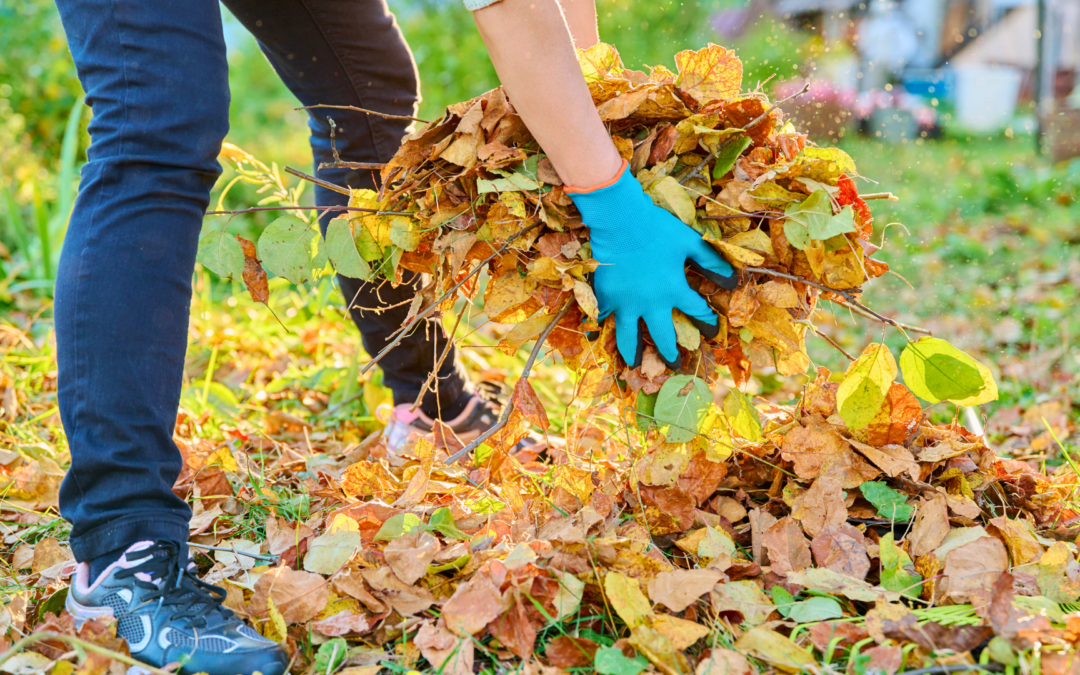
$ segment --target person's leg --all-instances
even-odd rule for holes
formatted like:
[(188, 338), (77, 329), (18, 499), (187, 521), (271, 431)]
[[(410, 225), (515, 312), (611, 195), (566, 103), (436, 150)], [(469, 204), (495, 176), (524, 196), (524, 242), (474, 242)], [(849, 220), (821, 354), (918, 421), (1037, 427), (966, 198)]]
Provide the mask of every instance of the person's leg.
[(160, 0), (150, 3), (127, 0), (57, 0), (58, 7), (88, 105), (92, 106), (91, 143), (61, 256), (55, 298), (59, 407), (71, 454), (71, 465), (60, 491), (61, 514), (72, 523), (71, 546), (77, 561), (100, 561), (90, 567), (95, 571), (135, 542), (149, 540), (187, 541), (190, 510), (171, 490), (183, 463), (172, 438), (183, 374), (192, 278), (199, 231), (211, 188), (220, 172), (217, 155), (228, 126), (228, 81), (220, 12), (217, 0)]
[[(223, 0), (227, 7), (254, 34), (273, 67), (304, 105), (326, 104), (354, 106), (400, 116), (414, 116), (419, 95), (418, 80), (411, 53), (384, 0)], [(335, 143), (341, 159), (360, 162), (387, 162), (394, 154), (407, 130), (409, 120), (389, 119), (341, 109), (312, 109), (309, 120), (315, 165), (334, 161), (328, 117), (336, 122)], [(394, 288), (388, 282), (368, 283), (338, 275), (339, 285), (368, 353), (375, 356), (403, 324), (420, 280)], [(447, 338), (439, 320), (433, 317), (416, 328), (381, 360), (385, 384), (392, 390), (395, 404), (413, 403), (446, 346)], [(430, 417), (454, 418), (464, 410), (471, 396), (451, 348), (420, 407)], [(317, 177), (342, 186), (376, 189), (376, 172), (344, 169), (316, 169)], [(347, 205), (348, 197), (317, 185), (314, 192), (317, 205)], [(324, 231), (330, 220), (342, 212), (329, 212), (320, 219)]]

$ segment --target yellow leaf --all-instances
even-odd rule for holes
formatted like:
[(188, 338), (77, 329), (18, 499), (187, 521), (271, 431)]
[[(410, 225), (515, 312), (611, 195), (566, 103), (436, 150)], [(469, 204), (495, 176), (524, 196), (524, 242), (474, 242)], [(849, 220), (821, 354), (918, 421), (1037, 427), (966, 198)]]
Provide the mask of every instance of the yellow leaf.
[(744, 248), (750, 249), (768, 255), (773, 255), (774, 251), (770, 237), (767, 233), (760, 229), (755, 228), (747, 231), (737, 233), (726, 240), (730, 244)]
[(678, 53), (675, 58), (679, 73), (675, 85), (693, 97), (701, 103), (731, 98), (737, 96), (741, 87), (743, 68), (741, 62), (733, 51), (711, 43), (699, 51), (686, 50)]
[(347, 515), (338, 513), (335, 517), (331, 524), (329, 531), (332, 534), (341, 531), (359, 532), (359, 525), (356, 520)]
[(726, 259), (734, 265), (741, 268), (749, 266), (754, 267), (760, 266), (765, 262), (765, 258), (761, 255), (750, 250), (733, 244), (726, 241), (716, 239), (710, 236), (705, 236), (706, 241), (714, 246), (723, 256)]
[(667, 210), (684, 222), (689, 225), (693, 224), (696, 220), (696, 209), (692, 198), (685, 188), (672, 176), (666, 176), (651, 183), (646, 191), (656, 205)]
[(284, 646), (287, 639), (287, 625), (282, 615), (276, 606), (272, 597), (268, 597), (267, 602), (269, 621), (263, 625), (263, 636)]
[(622, 69), (622, 63), (618, 52), (614, 46), (604, 43), (597, 43), (586, 49), (578, 49), (577, 53), (578, 61), (587, 82), (594, 82), (604, 79), (610, 74), (618, 74)]
[(675, 649), (682, 650), (687, 648), (709, 633), (708, 627), (695, 622), (685, 620), (668, 615), (659, 615), (652, 622), (652, 629), (671, 640)]
[(593, 290), (587, 283), (575, 279), (573, 291), (579, 306), (586, 315), (595, 320), (598, 318), (598, 302)]
[(238, 464), (227, 446), (222, 446), (208, 456), (205, 465), (208, 466), (220, 466), (225, 472), (238, 472)]
[(699, 349), (701, 340), (701, 334), (697, 327), (681, 311), (673, 310), (673, 321), (678, 344), (690, 351), (693, 352)]
[(619, 616), (627, 626), (632, 628), (643, 624), (648, 617), (652, 615), (651, 605), (641, 589), (638, 581), (619, 572), (609, 572), (604, 579), (604, 588), (609, 601)]
[(553, 470), (553, 485), (565, 489), (584, 503), (587, 503), (594, 490), (594, 486), (591, 472), (585, 469), (576, 468), (566, 464), (561, 464)]
[(871, 343), (856, 360), (849, 365), (836, 394), (839, 413), (849, 428), (853, 430), (865, 428), (873, 421), (881, 407), (898, 372), (897, 364), (888, 347), (877, 343)]
[(815, 664), (815, 660), (806, 651), (788, 638), (762, 626), (758, 626), (751, 629), (741, 636), (734, 646), (737, 652), (754, 657), (771, 664), (782, 671), (793, 673), (811, 669)]

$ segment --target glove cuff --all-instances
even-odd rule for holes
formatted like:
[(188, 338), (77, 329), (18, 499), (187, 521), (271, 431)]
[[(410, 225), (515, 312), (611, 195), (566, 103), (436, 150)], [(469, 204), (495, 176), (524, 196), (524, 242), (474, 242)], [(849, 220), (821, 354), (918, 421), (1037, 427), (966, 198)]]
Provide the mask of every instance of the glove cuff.
[(620, 168), (612, 178), (602, 183), (590, 187), (564, 186), (564, 192), (569, 195), (578, 194), (589, 194), (612, 186), (619, 182), (625, 173), (629, 165), (628, 161), (623, 158)]
[(648, 234), (640, 225), (639, 220), (649, 207), (654, 207), (652, 201), (644, 192), (640, 184), (628, 169), (628, 162), (624, 159), (620, 170), (612, 179), (598, 185), (585, 188), (570, 186), (563, 188), (580, 212), (584, 223), (589, 227), (594, 257), (602, 262), (611, 255), (638, 249), (649, 244)]

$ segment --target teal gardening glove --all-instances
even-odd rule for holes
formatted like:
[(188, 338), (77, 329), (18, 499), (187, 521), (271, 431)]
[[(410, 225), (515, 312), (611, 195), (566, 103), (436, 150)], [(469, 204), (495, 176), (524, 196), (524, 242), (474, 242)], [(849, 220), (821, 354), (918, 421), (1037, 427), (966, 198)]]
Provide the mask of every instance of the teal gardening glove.
[(576, 205), (589, 229), (593, 256), (601, 264), (595, 272), (594, 285), (601, 320), (611, 314), (615, 315), (617, 348), (631, 368), (641, 365), (644, 343), (639, 324), (643, 320), (662, 358), (670, 368), (677, 369), (681, 363), (672, 316), (673, 308), (682, 311), (708, 339), (715, 337), (719, 330), (718, 316), (703, 298), (689, 287), (684, 267), (688, 262), (699, 274), (726, 289), (734, 289), (739, 279), (732, 267), (695, 231), (667, 211), (655, 205), (629, 170), (626, 161), (613, 181), (590, 188), (566, 187), (566, 192)]

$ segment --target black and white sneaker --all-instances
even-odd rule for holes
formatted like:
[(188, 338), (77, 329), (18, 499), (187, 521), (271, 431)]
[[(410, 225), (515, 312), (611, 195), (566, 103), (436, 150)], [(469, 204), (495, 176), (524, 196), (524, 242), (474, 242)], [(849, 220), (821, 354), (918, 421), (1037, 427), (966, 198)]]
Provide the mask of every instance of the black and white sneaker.
[(223, 589), (201, 582), (189, 569), (187, 560), (181, 560), (181, 545), (165, 540), (154, 542), (141, 542), (131, 546), (119, 560), (108, 567), (91, 583), (88, 564), (79, 564), (65, 605), (79, 627), (87, 619), (109, 614), (117, 618), (117, 634), (126, 639), (132, 657), (159, 668), (171, 663), (180, 663), (179, 674), (205, 673), (212, 675), (283, 675), (288, 665), (287, 655), (276, 643), (261, 636), (221, 604), (225, 597)]

